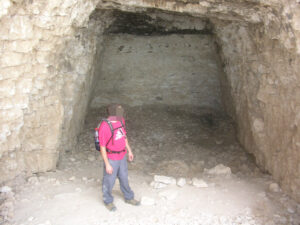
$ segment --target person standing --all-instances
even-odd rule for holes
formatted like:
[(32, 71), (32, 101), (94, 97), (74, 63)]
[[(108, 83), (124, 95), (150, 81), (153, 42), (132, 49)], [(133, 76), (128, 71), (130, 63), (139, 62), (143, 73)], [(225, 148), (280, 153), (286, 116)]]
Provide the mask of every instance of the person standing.
[(123, 115), (124, 111), (123, 106), (116, 104), (109, 106), (107, 110), (109, 117), (101, 122), (98, 132), (101, 156), (102, 156), (104, 163), (102, 186), (103, 200), (106, 207), (109, 211), (115, 211), (116, 207), (113, 202), (112, 190), (115, 183), (116, 178), (118, 178), (120, 183), (120, 188), (123, 193), (126, 203), (137, 206), (140, 205), (140, 202), (134, 199), (134, 193), (131, 189), (129, 185), (128, 178), (128, 169), (126, 157), (126, 154), (128, 154), (128, 160), (133, 161), (134, 157), (126, 135), (125, 122)]

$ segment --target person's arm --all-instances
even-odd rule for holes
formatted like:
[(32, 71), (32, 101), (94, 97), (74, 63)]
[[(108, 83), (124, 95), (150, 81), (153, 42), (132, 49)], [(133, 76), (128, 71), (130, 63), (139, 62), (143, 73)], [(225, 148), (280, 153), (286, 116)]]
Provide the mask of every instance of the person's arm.
[(128, 140), (126, 137), (125, 140), (126, 148), (128, 152), (128, 159), (129, 161), (133, 161), (134, 157), (133, 153), (132, 152), (131, 148), (128, 142)]
[(108, 174), (112, 174), (113, 173), (113, 169), (108, 160), (106, 149), (106, 147), (100, 146), (100, 149), (103, 160), (105, 164), (105, 167), (106, 171)]

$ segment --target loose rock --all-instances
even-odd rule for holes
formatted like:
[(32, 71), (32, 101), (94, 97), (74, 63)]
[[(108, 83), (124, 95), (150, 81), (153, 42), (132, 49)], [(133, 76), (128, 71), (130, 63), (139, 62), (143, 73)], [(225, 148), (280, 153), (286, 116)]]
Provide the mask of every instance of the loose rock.
[(193, 178), (192, 181), (193, 186), (200, 188), (207, 188), (208, 187), (207, 183), (203, 180), (201, 179)]
[(177, 186), (182, 187), (186, 184), (186, 179), (184, 178), (179, 178), (177, 181)]
[(276, 183), (271, 183), (269, 186), (269, 190), (272, 192), (279, 192), (280, 190), (280, 188), (278, 184)]
[(12, 189), (8, 186), (3, 186), (2, 188), (1, 186), (0, 192), (3, 193), (7, 193), (12, 191)]
[(31, 177), (28, 179), (28, 183), (38, 185), (39, 183), (39, 182), (38, 178), (34, 176), (35, 177)]
[(167, 187), (167, 184), (162, 183), (153, 181), (154, 182), (151, 182), (150, 186), (151, 186), (156, 189), (158, 189), (162, 188)]
[(218, 175), (229, 176), (231, 175), (231, 171), (230, 167), (227, 167), (222, 164), (219, 164), (213, 168), (209, 169), (204, 169), (204, 173), (211, 175)]
[(172, 177), (163, 176), (157, 175), (154, 176), (154, 181), (166, 184), (176, 184), (176, 179)]

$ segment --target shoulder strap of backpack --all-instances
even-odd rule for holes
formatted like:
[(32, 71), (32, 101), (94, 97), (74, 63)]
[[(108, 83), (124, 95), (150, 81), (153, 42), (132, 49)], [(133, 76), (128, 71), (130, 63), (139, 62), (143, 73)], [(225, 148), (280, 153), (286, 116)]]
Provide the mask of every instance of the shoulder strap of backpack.
[(123, 122), (123, 119), (121, 119), (121, 122), (120, 120), (122, 127), (126, 128), (125, 127), (125, 126)]
[(103, 120), (102, 118), (100, 125), (99, 124), (99, 128), (100, 126), (103, 121), (107, 123), (109, 125), (111, 132), (111, 136), (107, 143), (106, 142), (106, 147), (108, 145), (111, 140), (112, 140), (113, 143), (114, 130), (112, 124), (109, 120), (104, 118)]

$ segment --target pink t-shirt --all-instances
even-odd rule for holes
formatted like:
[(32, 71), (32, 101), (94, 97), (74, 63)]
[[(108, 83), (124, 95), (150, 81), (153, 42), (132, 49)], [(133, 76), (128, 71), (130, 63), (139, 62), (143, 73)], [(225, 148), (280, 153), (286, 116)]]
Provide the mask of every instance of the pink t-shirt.
[[(116, 151), (120, 151), (125, 149), (126, 130), (125, 129), (119, 121), (115, 122), (111, 122), (112, 125), (114, 130), (114, 134), (112, 139), (109, 141), (109, 139), (110, 139), (112, 134), (109, 126), (107, 122), (103, 121), (105, 122), (102, 122), (99, 131), (99, 140), (100, 146), (108, 148), (109, 150)], [(112, 160), (121, 160), (126, 154), (126, 149), (125, 151), (118, 154), (116, 153), (107, 153), (108, 158)], [(123, 118), (123, 123), (125, 126), (125, 122)], [(110, 117), (107, 119), (111, 121)], [(109, 142), (109, 143), (107, 145), (108, 140)]]

